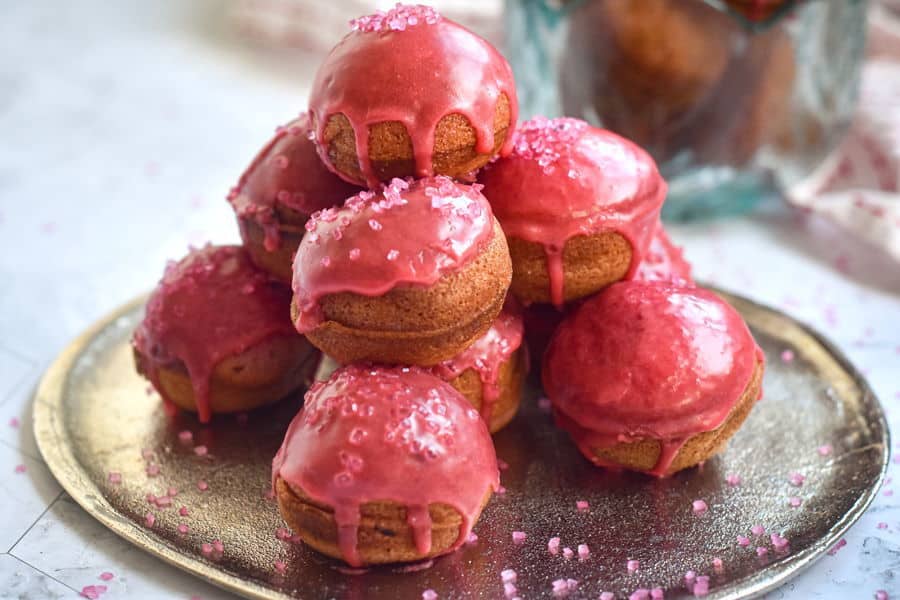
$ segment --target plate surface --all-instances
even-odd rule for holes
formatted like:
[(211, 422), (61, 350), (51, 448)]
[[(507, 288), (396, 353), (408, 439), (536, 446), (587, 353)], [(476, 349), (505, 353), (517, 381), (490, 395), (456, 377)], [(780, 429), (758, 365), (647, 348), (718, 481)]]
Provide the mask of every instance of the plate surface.
[[(509, 465), (500, 476), (506, 492), (493, 498), (475, 529), (478, 541), (418, 569), (384, 568), (354, 574), (299, 544), (281, 540), (275, 531), (284, 526), (274, 502), (268, 498), (271, 459), (301, 401), (300, 395), (242, 417), (222, 417), (205, 427), (188, 414), (168, 415), (133, 368), (129, 338), (144, 309), (142, 298), (124, 307), (75, 340), (46, 373), (35, 396), (35, 434), (51, 471), (71, 496), (107, 527), (150, 553), (211, 582), (251, 598), (417, 598), (430, 587), (442, 598), (503, 598), (500, 570), (514, 568), (521, 598), (550, 597), (554, 579), (571, 578), (579, 581), (572, 598), (596, 598), (603, 590), (625, 599), (638, 588), (663, 587), (666, 598), (693, 597), (683, 582), (687, 570), (710, 576), (710, 598), (748, 598), (772, 589), (825, 553), (872, 502), (888, 465), (889, 436), (882, 409), (863, 378), (829, 343), (789, 317), (741, 298), (726, 295), (747, 320), (768, 359), (763, 398), (723, 454), (702, 466), (663, 480), (593, 468), (535, 401), (540, 392), (533, 386), (514, 422), (494, 437), (499, 457)], [(560, 536), (564, 548), (588, 544), (591, 556), (582, 561), (548, 553), (547, 541)], [(146, 495), (165, 496), (169, 487), (178, 489), (171, 506), (161, 508), (149, 502)], [(772, 531), (787, 538), (790, 550), (777, 553), (770, 540)], [(691, 508), (693, 500), (704, 499), (710, 509), (698, 516)], [(202, 552), (215, 539), (223, 541), (222, 555)], [(526, 532), (525, 543), (512, 544), (511, 531)], [(806, 477), (799, 487), (789, 481), (795, 471)], [(765, 527), (765, 536), (754, 536), (749, 529), (756, 524)], [(589, 501), (589, 511), (575, 510), (578, 499)], [(640, 561), (636, 572), (626, 570), (628, 560)], [(727, 484), (729, 474), (740, 476), (740, 485)], [(790, 363), (780, 357), (785, 349), (795, 353)], [(110, 473), (121, 473), (121, 483), (110, 482)], [(738, 535), (750, 538), (748, 546), (738, 545)], [(713, 569), (713, 558), (722, 560), (722, 569)], [(791, 507), (790, 498), (801, 499), (800, 507)], [(281, 574), (275, 561), (287, 564)]]

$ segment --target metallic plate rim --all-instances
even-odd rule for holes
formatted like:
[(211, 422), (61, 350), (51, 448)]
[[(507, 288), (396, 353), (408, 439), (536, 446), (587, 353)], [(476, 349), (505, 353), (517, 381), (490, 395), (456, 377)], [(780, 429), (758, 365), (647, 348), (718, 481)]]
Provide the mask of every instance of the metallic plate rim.
[[(230, 573), (212, 567), (175, 549), (116, 512), (75, 458), (62, 418), (65, 399), (64, 388), (73, 363), (96, 336), (120, 318), (146, 302), (149, 294), (143, 294), (121, 306), (95, 323), (71, 342), (54, 360), (42, 376), (33, 393), (33, 428), (38, 447), (50, 471), (66, 492), (89, 514), (110, 530), (132, 544), (174, 566), (223, 589), (249, 598), (265, 600), (281, 600), (292, 597)], [(885, 479), (890, 461), (890, 432), (883, 407), (865, 378), (837, 346), (811, 326), (783, 312), (742, 296), (711, 286), (705, 286), (722, 296), (737, 307), (743, 304), (755, 310), (771, 313), (785, 319), (816, 341), (859, 386), (862, 396), (875, 411), (875, 424), (882, 432), (880, 470), (875, 484), (859, 497), (852, 508), (834, 525), (828, 535), (794, 556), (789, 563), (775, 565), (732, 583), (738, 588), (709, 594), (710, 600), (734, 600), (756, 598), (775, 589), (811, 566), (833, 546), (865, 512), (875, 499)]]

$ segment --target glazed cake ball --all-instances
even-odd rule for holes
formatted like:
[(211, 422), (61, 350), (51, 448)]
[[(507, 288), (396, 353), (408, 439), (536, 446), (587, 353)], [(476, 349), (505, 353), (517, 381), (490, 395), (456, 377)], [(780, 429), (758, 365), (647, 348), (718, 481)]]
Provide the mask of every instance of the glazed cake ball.
[(439, 174), (465, 179), (498, 153), (507, 154), (517, 115), (517, 100), (512, 72), (506, 60), (488, 42), (426, 6), (399, 4), (391, 10), (351, 21), (352, 31), (329, 53), (316, 74), (311, 93), (310, 110), (316, 129), (316, 141), (323, 161), (345, 180), (375, 189), (378, 183), (397, 177), (423, 177)]
[(520, 402), (525, 378), (528, 372), (528, 350), (522, 345), (524, 330), (521, 311), (513, 299), (508, 299), (502, 311), (485, 334), (456, 356), (433, 367), (432, 372), (448, 382), (455, 388), (478, 410), (488, 426), (491, 433), (495, 433), (509, 423), (517, 412)]
[(207, 245), (168, 265), (161, 281), (148, 300), (145, 317), (134, 333), (133, 345), (137, 370), (149, 379), (164, 400), (182, 409), (197, 413), (201, 423), (209, 422), (212, 414), (244, 411), (279, 400), (301, 387), (311, 376), (318, 362), (319, 352), (294, 330), (289, 316), (290, 290), (254, 267), (247, 252), (242, 247)]
[(457, 184), (445, 176), (411, 181), (395, 179), (379, 193), (363, 192), (349, 199), (342, 208), (322, 211), (311, 218), (295, 258), (292, 308), (296, 328), (327, 354), (344, 364), (360, 360), (390, 364), (433, 365), (455, 356), (485, 333), (501, 310), (512, 275), (506, 240), (478, 186)]
[(596, 465), (644, 472), (663, 477), (705, 461), (723, 449), (728, 439), (735, 433), (761, 395), (764, 357), (739, 313), (717, 296), (701, 288), (682, 288), (664, 282), (619, 282), (584, 303), (559, 327), (544, 358), (543, 386), (551, 401), (558, 425), (568, 432), (583, 454)]
[(646, 254), (637, 269), (634, 279), (638, 281), (660, 281), (688, 287), (693, 286), (694, 282), (691, 273), (692, 268), (689, 262), (684, 258), (682, 249), (672, 243), (662, 223), (658, 222), (655, 228), (652, 240)]
[(228, 196), (237, 217), (244, 246), (257, 266), (267, 271), (280, 281), (290, 283), (292, 275), (292, 258), (305, 232), (304, 226), (310, 214), (323, 209), (342, 204), (345, 199), (359, 192), (359, 188), (344, 181), (329, 171), (320, 161), (313, 141), (308, 116), (304, 114), (299, 118), (277, 129), (274, 138), (260, 151)]
[(633, 277), (650, 243), (667, 188), (648, 154), (630, 142), (610, 132), (592, 127), (580, 120), (568, 118), (547, 119), (539, 117), (524, 123), (516, 133), (513, 153), (491, 164), (480, 175), (483, 190), (507, 236), (513, 267), (512, 293), (525, 303), (551, 303), (559, 307), (567, 302), (590, 295), (616, 281)]
[(497, 461), (490, 435), (479, 414), (453, 387), (431, 374), (415, 368), (391, 368), (353, 365), (337, 370), (327, 382), (318, 382), (307, 392), (304, 407), (294, 419), (273, 462), (273, 483), (281, 514), (293, 531), (315, 550), (354, 566), (415, 561), (447, 553), (462, 545), (499, 482)]

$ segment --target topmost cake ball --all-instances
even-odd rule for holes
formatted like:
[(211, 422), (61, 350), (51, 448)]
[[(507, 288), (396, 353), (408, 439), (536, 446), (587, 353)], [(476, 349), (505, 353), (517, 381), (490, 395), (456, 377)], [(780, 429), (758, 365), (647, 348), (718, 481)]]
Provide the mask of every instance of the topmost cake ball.
[(316, 129), (316, 141), (320, 155), (328, 167), (350, 183), (365, 184), (374, 190), (380, 182), (396, 177), (442, 175), (466, 179), (498, 153), (507, 154), (511, 149), (511, 139), (517, 116), (517, 101), (512, 71), (506, 60), (490, 43), (426, 6), (398, 4), (394, 9), (351, 21), (352, 31), (329, 53), (316, 74), (310, 96), (310, 113)]

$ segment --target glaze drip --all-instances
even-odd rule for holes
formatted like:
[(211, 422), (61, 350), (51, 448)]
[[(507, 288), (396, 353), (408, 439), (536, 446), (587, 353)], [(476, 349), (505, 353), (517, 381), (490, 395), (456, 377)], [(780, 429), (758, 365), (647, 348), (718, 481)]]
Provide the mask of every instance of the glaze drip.
[(324, 210), (313, 215), (307, 223), (307, 231), (297, 251), (294, 262), (293, 290), (297, 310), (296, 327), (302, 333), (316, 328), (324, 318), (318, 301), (328, 294), (350, 292), (367, 296), (381, 296), (400, 284), (432, 285), (445, 274), (461, 269), (482, 252), (492, 238), (494, 221), (490, 207), (477, 184), (472, 186), (455, 183), (447, 177), (439, 176), (415, 181), (395, 179), (379, 193), (365, 191), (349, 199), (341, 208)]
[(564, 285), (563, 253), (567, 240), (578, 235), (590, 235), (611, 231), (619, 233), (631, 244), (632, 258), (626, 280), (633, 277), (650, 243), (667, 188), (650, 156), (631, 142), (608, 131), (595, 128), (578, 119), (566, 118), (549, 119), (537, 117), (522, 124), (515, 135), (512, 153), (488, 165), (481, 173), (479, 179), (501, 225), (508, 236), (543, 245), (546, 252), (551, 300), (557, 306), (562, 306)]
[[(369, 187), (374, 190), (379, 182), (369, 156), (369, 127), (380, 122), (400, 122), (405, 126), (412, 143), (416, 177), (433, 176), (433, 158), (436, 126), (442, 118), (451, 114), (460, 114), (468, 120), (476, 134), (476, 152), (486, 154), (494, 148), (494, 117), (500, 94), (507, 96), (510, 108), (509, 132), (514, 128), (517, 117), (517, 102), (512, 70), (500, 53), (485, 40), (424, 6), (398, 4), (393, 10), (351, 21), (352, 30), (328, 55), (317, 72), (311, 91), (310, 112), (314, 117), (317, 143), (322, 160), (333, 169), (325, 140), (325, 129), (330, 116), (342, 114), (348, 119), (354, 131), (357, 157), (362, 175)], [(507, 136), (499, 153), (505, 156), (511, 149), (511, 134)]]
[(143, 370), (164, 399), (168, 402), (159, 380), (159, 368), (182, 364), (187, 370), (192, 384), (199, 420), (206, 424), (211, 418), (209, 399), (210, 379), (216, 366), (223, 359), (240, 354), (275, 334), (296, 335), (289, 317), (290, 291), (255, 268), (242, 246), (208, 246), (193, 250), (179, 261), (168, 263), (162, 279), (148, 300), (144, 319), (133, 334), (133, 345), (143, 360)]
[(277, 212), (279, 208), (285, 208), (302, 216), (343, 203), (345, 199), (359, 192), (360, 188), (347, 183), (330, 172), (322, 163), (318, 156), (308, 115), (304, 114), (297, 119), (277, 128), (275, 135), (257, 155), (227, 197), (238, 217), (254, 219), (265, 232), (264, 248), (272, 253), (280, 246), (280, 230), (284, 225)]
[(404, 506), (418, 551), (426, 555), (431, 549), (431, 520), (428, 509), (431, 504), (448, 504), (460, 514), (462, 522), (454, 549), (465, 541), (478, 515), (486, 492), (499, 486), (499, 471), (490, 435), (479, 415), (455, 389), (424, 370), (413, 368), (388, 368), (352, 364), (335, 372), (327, 382), (317, 382), (306, 394), (304, 406), (289, 426), (284, 442), (273, 460), (273, 487), (279, 477), (315, 501), (334, 508), (342, 556), (352, 566), (362, 565), (356, 546), (361, 506), (369, 502), (388, 501)]
[(681, 445), (691, 436), (719, 428), (739, 400), (764, 357), (739, 313), (711, 292), (700, 288), (683, 288), (664, 283), (635, 281), (614, 284), (580, 306), (558, 329), (544, 358), (543, 383), (561, 427), (567, 430), (588, 458), (597, 461), (590, 448), (608, 448), (618, 443), (650, 438), (660, 441), (664, 449), (651, 474), (664, 475)]
[(438, 376), (447, 381), (457, 378), (467, 370), (472, 368), (478, 374), (482, 387), (480, 414), (486, 424), (490, 424), (494, 406), (501, 394), (499, 382), (500, 369), (521, 346), (524, 332), (524, 327), (520, 310), (513, 300), (507, 299), (503, 309), (485, 334), (457, 356), (433, 367), (432, 371)]

